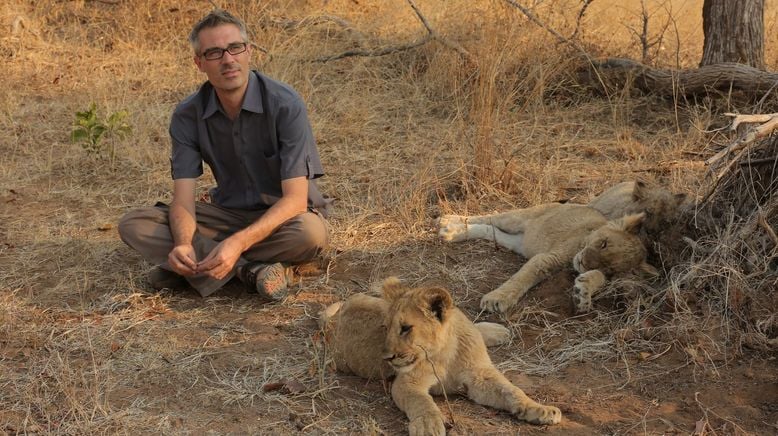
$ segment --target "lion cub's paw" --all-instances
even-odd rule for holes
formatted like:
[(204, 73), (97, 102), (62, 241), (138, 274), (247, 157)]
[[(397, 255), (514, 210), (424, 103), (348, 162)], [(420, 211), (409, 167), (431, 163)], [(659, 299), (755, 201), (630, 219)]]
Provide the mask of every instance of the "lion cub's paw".
[(467, 239), (467, 226), (465, 217), (454, 215), (444, 215), (438, 219), (439, 235), (445, 242), (458, 242)]
[(551, 406), (545, 406), (538, 404), (526, 407), (524, 416), (519, 417), (522, 419), (533, 424), (541, 425), (556, 424), (560, 423), (562, 418), (562, 413), (557, 407)]
[(485, 344), (487, 347), (491, 347), (505, 344), (510, 342), (511, 336), (510, 330), (504, 326), (496, 323), (486, 322), (480, 322), (474, 324), (481, 334)]
[(422, 415), (415, 418), (410, 422), (408, 430), (410, 436), (445, 436), (446, 433), (444, 424), (441, 414), (428, 413), (423, 415)]
[(602, 288), (605, 283), (605, 277), (603, 273), (598, 270), (590, 270), (576, 277), (572, 294), (572, 297), (576, 313), (586, 313), (592, 310), (592, 297)]
[(483, 296), (480, 303), (480, 307), (485, 310), (496, 313), (506, 313), (515, 303), (514, 298), (509, 294), (511, 293), (504, 292), (498, 289), (491, 292)]

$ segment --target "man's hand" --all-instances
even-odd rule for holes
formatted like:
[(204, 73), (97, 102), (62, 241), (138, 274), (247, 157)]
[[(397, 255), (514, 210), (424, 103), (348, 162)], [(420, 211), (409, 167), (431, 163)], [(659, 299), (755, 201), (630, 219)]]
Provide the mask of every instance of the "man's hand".
[(224, 240), (220, 243), (209, 253), (207, 257), (197, 264), (197, 271), (205, 274), (215, 279), (220, 280), (227, 276), (232, 270), (244, 250), (243, 245), (236, 238), (232, 237)]
[(191, 276), (197, 273), (197, 263), (196, 254), (194, 248), (191, 244), (183, 244), (175, 246), (168, 256), (168, 263), (173, 270), (175, 272), (183, 276)]

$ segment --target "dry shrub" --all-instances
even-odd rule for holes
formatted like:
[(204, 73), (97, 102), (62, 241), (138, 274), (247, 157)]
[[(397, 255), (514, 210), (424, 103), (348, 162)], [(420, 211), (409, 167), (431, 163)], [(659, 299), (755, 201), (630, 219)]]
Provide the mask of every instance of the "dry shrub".
[[(695, 230), (696, 242), (688, 265), (678, 277), (678, 285), (701, 300), (707, 301), (725, 319), (732, 334), (731, 342), (738, 350), (742, 344), (762, 350), (774, 349), (778, 343), (778, 324), (775, 315), (778, 299), (774, 291), (778, 285), (778, 238), (775, 233), (778, 223), (778, 162), (778, 138), (772, 136), (752, 144), (740, 158), (731, 156), (710, 169), (712, 175), (726, 170), (719, 183), (709, 187), (714, 193), (697, 206), (691, 227)], [(724, 166), (731, 164), (730, 170)]]

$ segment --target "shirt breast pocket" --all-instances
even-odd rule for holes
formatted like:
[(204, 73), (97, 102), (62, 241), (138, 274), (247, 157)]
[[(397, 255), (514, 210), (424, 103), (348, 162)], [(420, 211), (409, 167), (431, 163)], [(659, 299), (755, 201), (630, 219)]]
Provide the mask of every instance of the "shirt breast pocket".
[(267, 177), (271, 183), (280, 183), (281, 177), (281, 169), (282, 163), (280, 158), (280, 154), (276, 152), (269, 156), (265, 155), (264, 162)]

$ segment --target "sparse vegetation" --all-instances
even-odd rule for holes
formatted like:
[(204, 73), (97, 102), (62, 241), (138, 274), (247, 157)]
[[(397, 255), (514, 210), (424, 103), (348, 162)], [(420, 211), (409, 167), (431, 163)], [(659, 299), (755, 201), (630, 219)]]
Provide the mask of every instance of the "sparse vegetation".
[[(0, 54), (5, 62), (0, 98), (0, 306), (0, 434), (203, 434), (397, 434), (408, 426), (381, 384), (333, 374), (313, 317), (323, 307), (395, 274), (408, 284), (437, 283), (448, 287), (459, 307), (471, 317), (505, 323), (515, 335), (511, 344), (490, 351), (495, 364), (531, 397), (561, 409), (566, 419), (555, 429), (535, 428), (449, 395), (450, 404), (438, 403), (455, 434), (772, 434), (778, 429), (776, 348), (776, 248), (768, 229), (778, 229), (775, 205), (775, 136), (746, 156), (760, 164), (734, 163), (743, 171), (721, 179), (717, 193), (689, 215), (687, 232), (696, 244), (682, 246), (660, 266), (661, 278), (649, 283), (615, 282), (587, 316), (572, 316), (565, 272), (527, 295), (511, 313), (501, 318), (478, 311), (479, 298), (506, 280), (524, 259), (485, 242), (450, 246), (437, 241), (432, 220), (443, 213), (472, 215), (564, 199), (584, 203), (611, 184), (639, 177), (700, 200), (708, 189), (705, 161), (735, 138), (724, 112), (778, 113), (775, 88), (754, 99), (729, 90), (698, 96), (642, 94), (629, 86), (593, 89), (577, 80), (586, 63), (575, 46), (564, 43), (505, 1), (414, 0), (436, 36), (413, 48), (376, 56), (350, 56), (324, 62), (316, 60), (356, 49), (367, 51), (410, 44), (429, 35), (408, 2), (335, 0), (299, 2), (215, 1), (248, 21), (257, 69), (293, 85), (305, 98), (327, 174), (319, 186), (335, 198), (332, 248), (318, 276), (300, 278), (295, 295), (280, 303), (264, 303), (235, 285), (203, 300), (193, 292), (153, 292), (144, 281), (149, 266), (119, 240), (112, 226), (129, 209), (170, 199), (168, 123), (172, 109), (204, 80), (193, 64), (186, 36), (192, 24), (212, 7), (211, 1), (104, 1), (6, 0), (0, 7)], [(561, 35), (576, 35), (575, 42), (594, 57), (647, 58), (655, 68), (696, 68), (702, 53), (701, 0), (593, 0), (579, 19), (580, 0), (516, 1)], [(69, 141), (74, 115), (94, 102), (131, 113), (132, 133), (114, 150), (120, 171), (97, 171), (106, 162), (89, 158)], [(778, 46), (767, 38), (765, 68), (778, 71)], [(766, 1), (765, 30), (778, 25), (778, 7)], [(200, 183), (204, 190), (214, 181), (206, 174)], [(644, 9), (650, 21), (643, 32)]]
[(131, 133), (131, 129), (125, 120), (129, 114), (125, 111), (119, 111), (111, 113), (108, 117), (100, 117), (98, 114), (96, 104), (92, 103), (87, 111), (77, 111), (75, 115), (75, 124), (71, 133), (71, 142), (80, 144), (88, 154), (101, 155), (104, 151), (105, 140), (108, 142), (107, 149), (108, 156), (112, 167), (114, 162), (116, 150), (116, 140), (125, 138)]

